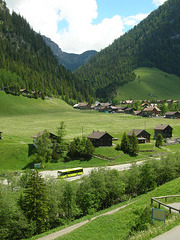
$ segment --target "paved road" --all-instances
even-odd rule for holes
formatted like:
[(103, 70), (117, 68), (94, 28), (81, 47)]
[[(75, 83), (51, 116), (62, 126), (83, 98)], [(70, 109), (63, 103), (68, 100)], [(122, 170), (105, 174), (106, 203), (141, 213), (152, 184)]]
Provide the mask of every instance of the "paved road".
[[(102, 168), (114, 170), (112, 169), (115, 169), (119, 171), (127, 170), (131, 167), (132, 163), (128, 163), (130, 164), (124, 164), (111, 166), (103, 167)], [(99, 168), (97, 167), (93, 167), (89, 168), (84, 168), (84, 174), (80, 176), (73, 177), (66, 179), (66, 180), (70, 181), (79, 179), (83, 176), (85, 175), (89, 175), (92, 170), (97, 169)], [(40, 172), (43, 178), (48, 177), (48, 176), (51, 177), (57, 178), (57, 171), (59, 170), (55, 170), (51, 171), (44, 171)], [(141, 164), (145, 161), (140, 161), (135, 164), (139, 165)]]
[(180, 240), (180, 225), (178, 226), (177, 226), (169, 231), (152, 239), (153, 240)]

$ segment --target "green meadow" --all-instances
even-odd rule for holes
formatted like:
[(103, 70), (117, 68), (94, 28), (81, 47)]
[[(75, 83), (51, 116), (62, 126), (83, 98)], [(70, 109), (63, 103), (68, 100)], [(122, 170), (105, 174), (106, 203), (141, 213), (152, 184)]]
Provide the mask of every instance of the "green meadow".
[(178, 77), (174, 75), (166, 73), (158, 69), (154, 68), (147, 68), (143, 67), (145, 68), (139, 68), (134, 71), (137, 77), (136, 77), (135, 81), (129, 83), (119, 88), (118, 95), (118, 99), (138, 99), (136, 100), (145, 99), (154, 99), (152, 98), (159, 99), (179, 99), (179, 89), (180, 77)]
[[(30, 154), (33, 140), (31, 137), (38, 132), (46, 129), (55, 134), (59, 125), (60, 121), (64, 121), (66, 125), (66, 141), (70, 141), (75, 137), (88, 136), (93, 130), (106, 131), (118, 140), (113, 142), (115, 144), (119, 143), (123, 133), (131, 131), (133, 129), (146, 129), (150, 134), (153, 139), (153, 130), (155, 126), (162, 123), (169, 124), (173, 127), (173, 137), (180, 137), (180, 124), (179, 120), (156, 118), (148, 118), (136, 117), (131, 115), (99, 113), (100, 112), (76, 110), (60, 99), (50, 98), (44, 101), (40, 99), (35, 100), (20, 96), (12, 96), (0, 91), (0, 131), (3, 132), (3, 140), (0, 141), (0, 156), (1, 170), (21, 170), (28, 167), (32, 167)], [(147, 153), (141, 152), (137, 157), (133, 158), (128, 155), (121, 155), (122, 151), (116, 151), (114, 146), (110, 148), (97, 148), (94, 154), (111, 158), (115, 158), (112, 163), (115, 164), (128, 162), (132, 162), (137, 160), (146, 158)], [(94, 158), (89, 161), (85, 161), (83, 162), (78, 160), (65, 163), (61, 161), (57, 163), (46, 163), (46, 169), (56, 169), (79, 166), (87, 167), (92, 166), (101, 166), (110, 164), (107, 160)], [(152, 139), (151, 144), (141, 145), (142, 150), (150, 150), (154, 148), (154, 143)], [(160, 151), (176, 151), (177, 146), (171, 149), (169, 147)], [(159, 148), (154, 151), (159, 152)]]

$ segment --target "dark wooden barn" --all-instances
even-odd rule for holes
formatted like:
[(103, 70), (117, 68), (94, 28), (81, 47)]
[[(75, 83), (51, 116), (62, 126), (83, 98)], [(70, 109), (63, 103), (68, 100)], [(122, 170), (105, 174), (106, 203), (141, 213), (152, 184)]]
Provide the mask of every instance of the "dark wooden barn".
[(150, 134), (146, 131), (142, 129), (134, 129), (128, 133), (127, 136), (130, 138), (132, 136), (133, 132), (134, 132), (138, 140), (138, 143), (149, 143), (150, 141)]
[(111, 135), (106, 132), (102, 132), (96, 131), (98, 132), (93, 131), (89, 136), (86, 137), (89, 139), (90, 139), (94, 147), (107, 146), (112, 146), (112, 141), (113, 137)]
[(165, 125), (161, 124), (157, 126), (154, 128), (154, 138), (156, 139), (158, 134), (160, 133), (163, 137), (164, 138), (171, 138), (172, 136), (172, 132), (173, 128), (169, 125)]
[(180, 112), (176, 111), (171, 111), (173, 112), (166, 112), (165, 115), (166, 118), (175, 119), (180, 119)]

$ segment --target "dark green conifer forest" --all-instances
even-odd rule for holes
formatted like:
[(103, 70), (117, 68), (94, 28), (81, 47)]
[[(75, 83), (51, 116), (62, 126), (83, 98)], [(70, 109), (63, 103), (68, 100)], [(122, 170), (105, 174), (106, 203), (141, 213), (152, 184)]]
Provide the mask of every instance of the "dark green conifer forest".
[(63, 99), (69, 102), (72, 98), (80, 101), (87, 100), (91, 101), (89, 87), (86, 86), (74, 76), (71, 72), (66, 70), (62, 65), (59, 65), (51, 50), (46, 45), (40, 34), (34, 32), (33, 30), (24, 18), (14, 12), (11, 15), (4, 1), (0, 0), (0, 89), (18, 95), (20, 89), (25, 89), (31, 92), (40, 92), (47, 96), (56, 95), (54, 96), (61, 95)]

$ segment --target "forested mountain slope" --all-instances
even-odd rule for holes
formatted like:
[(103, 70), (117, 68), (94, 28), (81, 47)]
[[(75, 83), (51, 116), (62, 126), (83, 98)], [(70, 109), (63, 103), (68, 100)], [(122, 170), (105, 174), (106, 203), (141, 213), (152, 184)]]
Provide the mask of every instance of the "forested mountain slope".
[(19, 90), (23, 88), (32, 91), (39, 91), (47, 95), (62, 95), (66, 100), (71, 99), (83, 100), (90, 98), (89, 88), (85, 87), (83, 83), (74, 77), (71, 72), (66, 70), (62, 65), (59, 66), (57, 61), (50, 48), (45, 43), (41, 35), (34, 32), (26, 21), (25, 19), (15, 13), (10, 14), (4, 1), (0, 0), (0, 89), (9, 91), (15, 94), (18, 94)]
[(57, 57), (59, 64), (62, 64), (65, 68), (70, 70), (73, 71), (91, 59), (91, 58), (98, 52), (94, 50), (90, 50), (85, 52), (81, 54), (68, 53), (64, 52), (59, 48), (57, 44), (53, 42), (50, 38), (48, 38), (45, 36), (43, 36), (43, 38), (45, 42), (51, 49), (54, 55)]
[(96, 96), (106, 98), (113, 97), (116, 93), (117, 88), (128, 82), (135, 80), (135, 75), (133, 71), (138, 67), (156, 67), (168, 73), (172, 73), (180, 76), (180, 13), (180, 0), (168, 0), (161, 6), (140, 23), (131, 30), (116, 40), (115, 40), (113, 44), (103, 50), (82, 67), (78, 68), (76, 74), (83, 80), (89, 82), (96, 92)]

